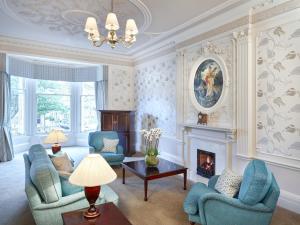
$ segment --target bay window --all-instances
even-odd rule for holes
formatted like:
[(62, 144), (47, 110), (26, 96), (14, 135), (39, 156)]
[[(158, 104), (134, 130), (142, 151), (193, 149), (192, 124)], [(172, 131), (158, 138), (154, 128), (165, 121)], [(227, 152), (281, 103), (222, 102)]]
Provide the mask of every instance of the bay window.
[(81, 125), (81, 129), (80, 127), (81, 132), (85, 132), (93, 130), (96, 130), (97, 126), (96, 103), (95, 105), (95, 83), (93, 82), (83, 82), (81, 88), (81, 94), (80, 99), (81, 111), (80, 115)]
[(70, 102), (71, 94), (71, 82), (55, 81), (41, 80), (37, 80), (36, 83), (37, 110), (36, 131), (38, 133), (49, 133), (52, 129), (56, 128), (60, 128), (65, 132), (71, 132), (71, 106)]
[(44, 136), (54, 129), (59, 128), (70, 135), (82, 132), (87, 132), (96, 130), (98, 122), (97, 117), (95, 99), (95, 86), (94, 82), (74, 82), (58, 81), (31, 79), (14, 76), (11, 76), (11, 128), (13, 136)]

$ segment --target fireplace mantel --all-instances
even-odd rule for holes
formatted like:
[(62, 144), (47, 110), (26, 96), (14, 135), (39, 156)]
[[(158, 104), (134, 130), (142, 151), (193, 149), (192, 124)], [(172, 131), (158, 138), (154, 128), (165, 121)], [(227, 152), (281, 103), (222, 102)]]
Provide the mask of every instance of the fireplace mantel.
[(222, 133), (226, 136), (224, 136), (225, 140), (233, 142), (236, 140), (236, 129), (229, 128), (217, 127), (206, 125), (200, 125), (185, 123), (187, 124), (182, 124), (183, 130), (185, 131), (189, 131), (187, 130), (193, 129), (206, 131)]

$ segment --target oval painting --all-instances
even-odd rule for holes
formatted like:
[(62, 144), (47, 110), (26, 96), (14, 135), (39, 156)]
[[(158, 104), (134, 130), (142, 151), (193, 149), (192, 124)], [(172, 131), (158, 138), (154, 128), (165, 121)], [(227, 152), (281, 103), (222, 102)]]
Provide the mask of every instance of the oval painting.
[(207, 108), (211, 108), (217, 103), (221, 96), (223, 89), (223, 74), (222, 70), (220, 66), (215, 60), (211, 59), (205, 59), (199, 66), (196, 72), (194, 79), (194, 93), (197, 101), (202, 107)]

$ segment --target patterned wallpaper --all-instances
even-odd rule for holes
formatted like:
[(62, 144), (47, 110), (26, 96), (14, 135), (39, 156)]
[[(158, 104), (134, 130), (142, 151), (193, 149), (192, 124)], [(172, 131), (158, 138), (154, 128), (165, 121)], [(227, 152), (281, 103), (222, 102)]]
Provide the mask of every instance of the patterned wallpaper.
[(159, 61), (140, 65), (136, 69), (136, 73), (134, 85), (135, 89), (135, 107), (137, 111), (136, 114), (136, 130), (147, 129), (154, 127), (160, 127), (163, 131), (163, 135), (176, 136), (176, 57), (175, 56), (168, 56)]
[[(228, 71), (229, 85), (227, 89), (228, 93), (224, 97), (224, 103), (222, 107), (218, 109), (213, 113), (209, 114), (208, 121), (208, 125), (219, 127), (226, 127), (231, 128), (235, 127), (235, 78), (233, 72), (234, 63), (233, 60), (233, 46), (230, 37), (225, 37), (213, 42), (222, 52), (218, 56), (222, 57), (226, 65)], [(206, 44), (206, 40), (197, 47), (193, 47), (185, 53), (185, 64), (187, 68), (184, 79), (185, 79), (185, 89), (188, 90), (189, 80), (190, 76), (190, 72), (196, 60), (205, 55), (203, 48)], [(197, 116), (199, 112), (193, 105), (190, 99), (189, 93), (186, 91), (185, 98), (185, 102), (184, 123), (197, 123)]]
[(300, 20), (294, 22), (275, 27), (261, 32), (257, 37), (257, 64), (256, 68), (257, 80), (257, 151), (267, 153), (286, 156), (300, 159), (300, 67)]
[(114, 66), (109, 66), (108, 84), (109, 94), (108, 99), (109, 103), (108, 104), (108, 108), (112, 110), (132, 110), (134, 106), (133, 87), (133, 75), (132, 68), (128, 67)]

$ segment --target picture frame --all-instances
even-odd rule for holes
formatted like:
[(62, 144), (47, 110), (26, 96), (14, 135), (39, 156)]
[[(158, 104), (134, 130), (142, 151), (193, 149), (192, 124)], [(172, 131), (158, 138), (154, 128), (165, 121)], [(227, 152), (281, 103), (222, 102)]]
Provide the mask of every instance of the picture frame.
[(213, 112), (220, 108), (223, 105), (224, 99), (227, 93), (228, 83), (228, 74), (226, 66), (224, 60), (220, 56), (211, 54), (207, 56), (198, 58), (193, 65), (190, 73), (189, 84), (189, 92), (191, 101), (195, 108), (200, 112), (208, 114)]

